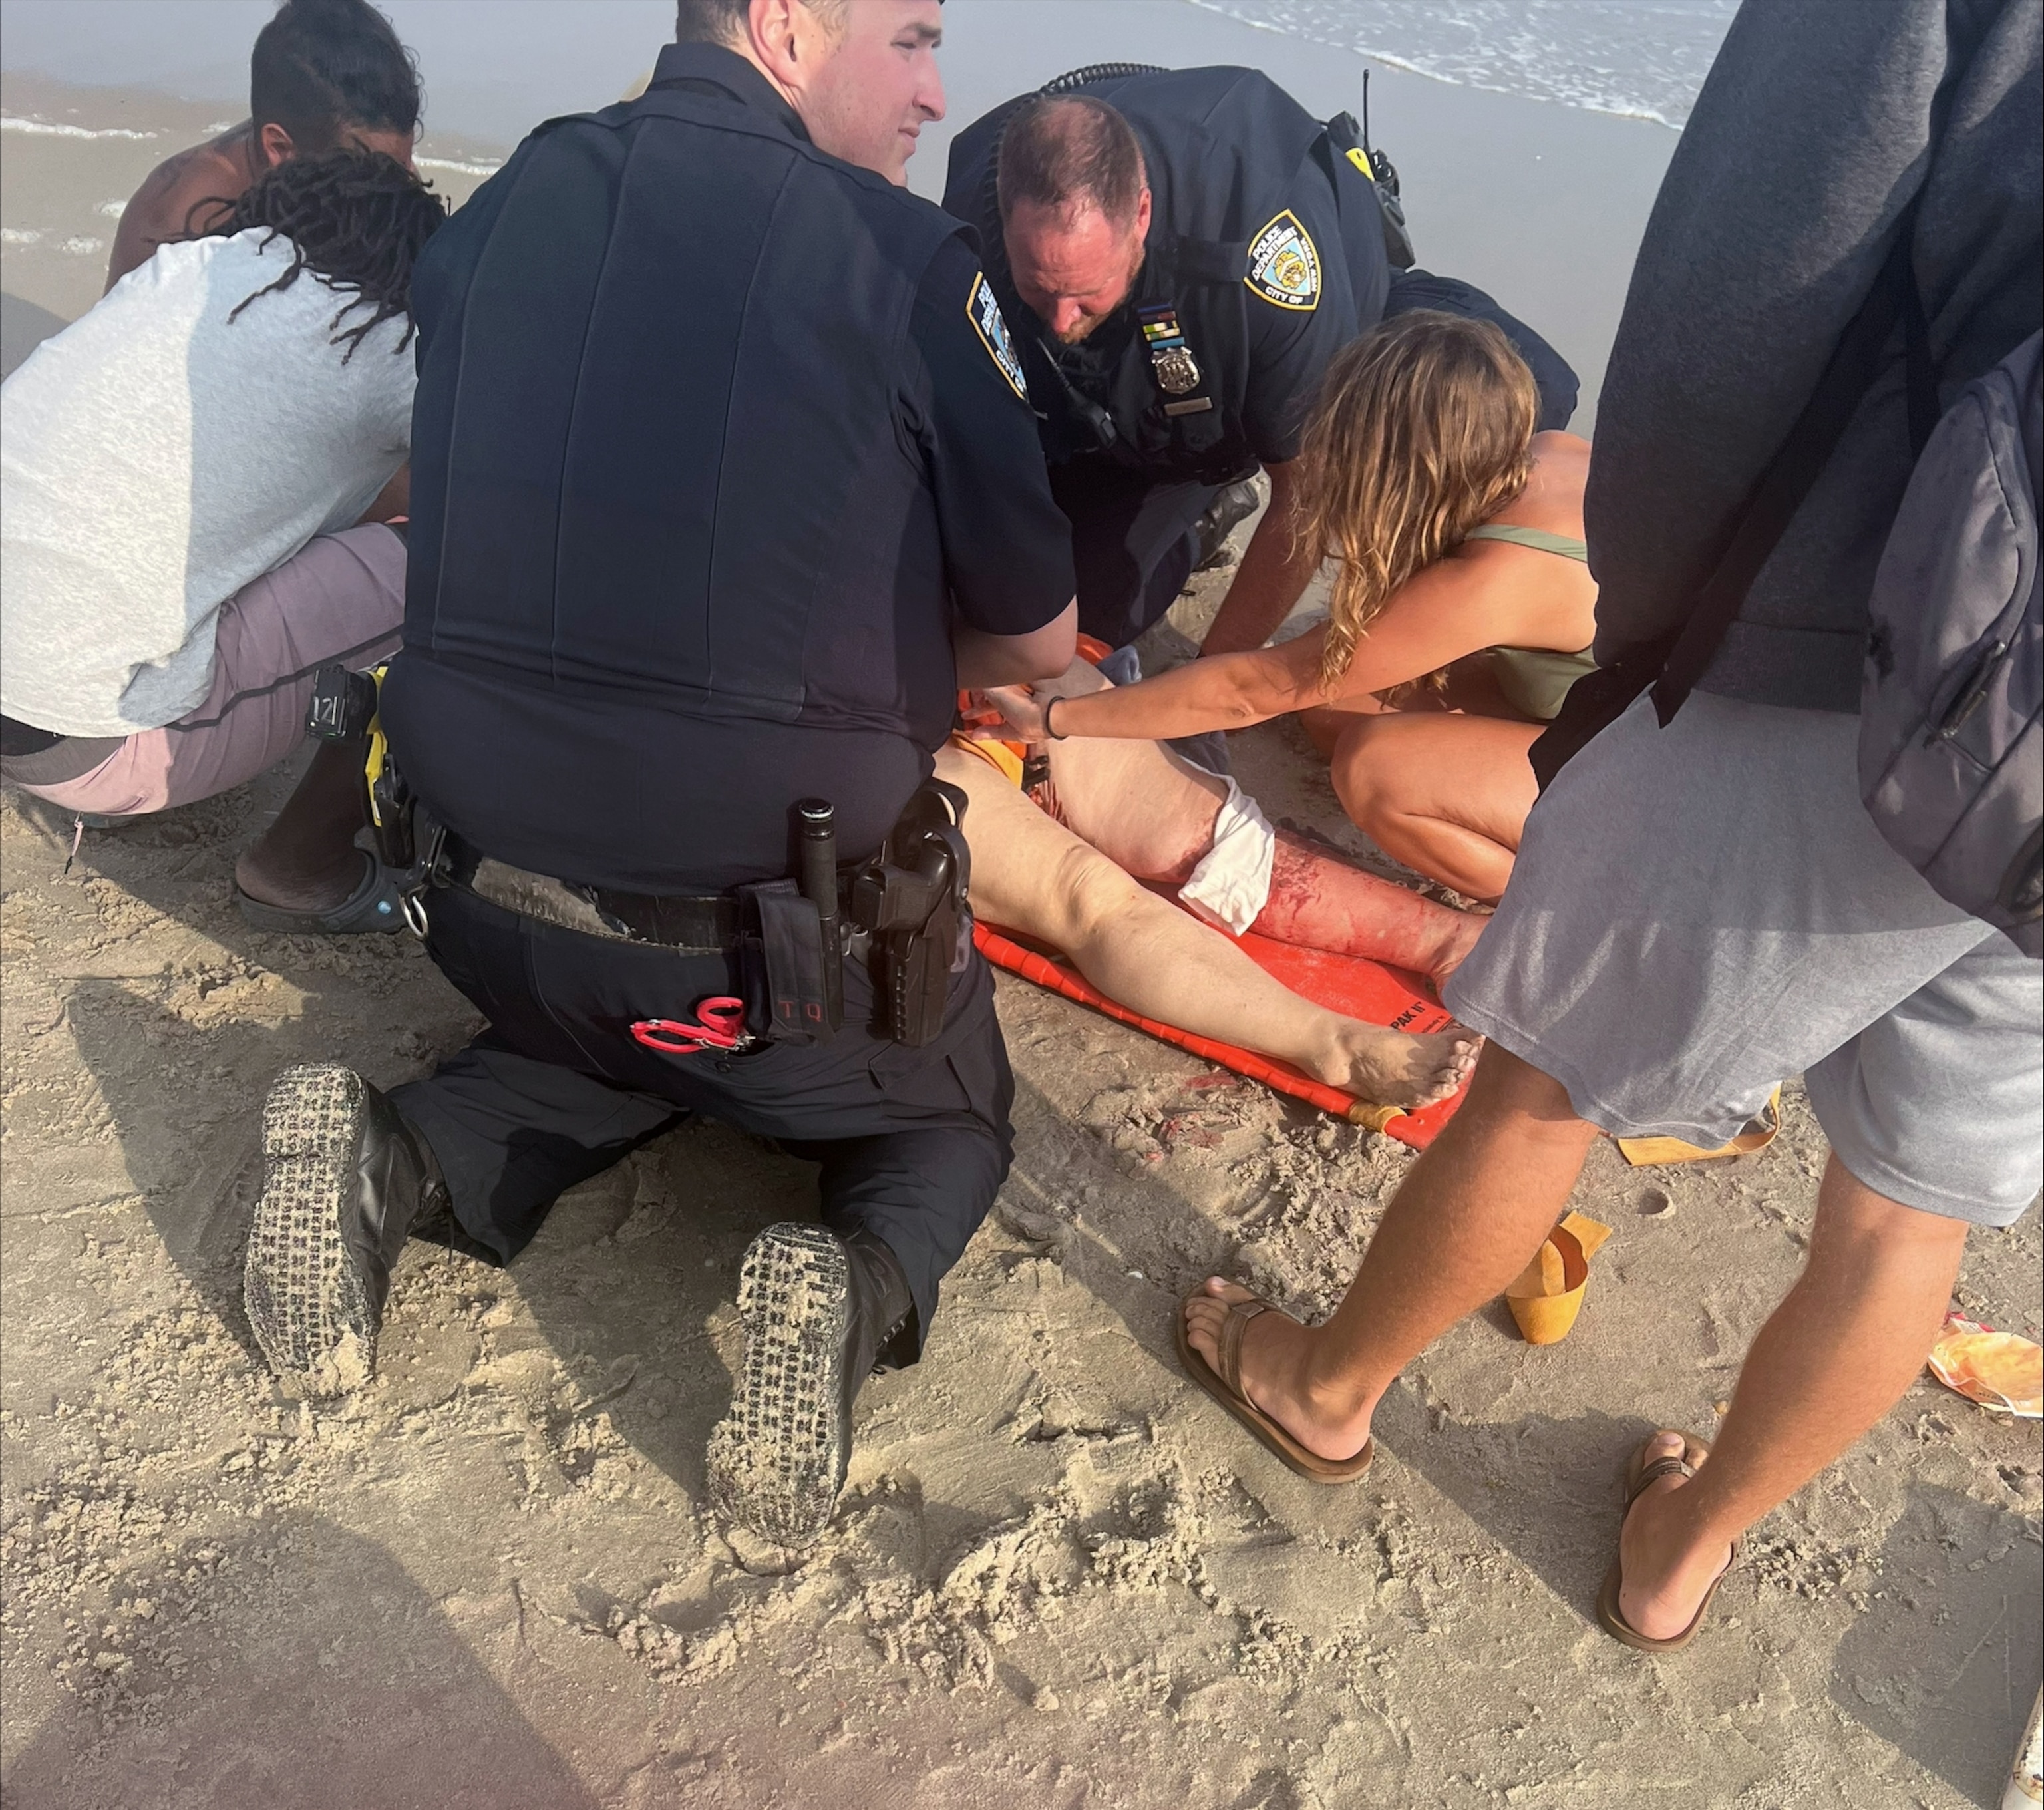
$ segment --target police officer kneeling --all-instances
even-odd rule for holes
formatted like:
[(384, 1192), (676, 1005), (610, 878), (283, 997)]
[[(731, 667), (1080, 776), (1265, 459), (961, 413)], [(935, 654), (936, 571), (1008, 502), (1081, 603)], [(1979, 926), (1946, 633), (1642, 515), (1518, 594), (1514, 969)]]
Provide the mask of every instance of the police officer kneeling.
[(1297, 544), (1290, 466), (1325, 367), (1338, 350), (1388, 313), (1428, 307), (1492, 320), (1521, 351), (1543, 394), (1542, 428), (1564, 426), (1575, 404), (1575, 375), (1546, 343), (1473, 285), (1414, 268), (1389, 167), (1374, 165), (1350, 115), (1322, 125), (1260, 71), (1230, 66), (1173, 70), (1116, 63), (1078, 70), (988, 113), (953, 141), (944, 205), (979, 230), (992, 288), (1013, 329), (1059, 503), (1072, 523), (1082, 630), (1118, 648), (1132, 640), (1171, 605), (1202, 549), (1251, 507), (1242, 481), (1265, 469), (1272, 498), (1204, 646), (1208, 654), (1261, 646), (1296, 603), (1320, 562), (1319, 551)]
[(384, 1096), (338, 1065), (292, 1070), (272, 1089), (245, 1288), (251, 1320), (274, 1369), (309, 1391), (349, 1386), (371, 1366), (390, 1270), (409, 1233), (506, 1262), (531, 1239), (556, 1196), (697, 1112), (774, 1139), (821, 1166), (822, 1224), (773, 1226), (745, 1252), (738, 1289), (747, 1346), (743, 1382), (711, 1445), (712, 1495), (724, 1512), (787, 1544), (820, 1532), (845, 1475), (853, 1395), (875, 1366), (914, 1361), (949, 1269), (988, 1210), (1010, 1162), (1012, 1078), (964, 905), (966, 859), (952, 803), (928, 782), (959, 686), (1061, 673), (1074, 647), (1070, 558), (1004, 328), (960, 225), (898, 185), (918, 127), (942, 113), (936, 0), (682, 0), (679, 34), (640, 100), (540, 127), (445, 229), (414, 280), (420, 349), (406, 647), (382, 691), (381, 722), (410, 792), (432, 956), (490, 1025), (432, 1076)]

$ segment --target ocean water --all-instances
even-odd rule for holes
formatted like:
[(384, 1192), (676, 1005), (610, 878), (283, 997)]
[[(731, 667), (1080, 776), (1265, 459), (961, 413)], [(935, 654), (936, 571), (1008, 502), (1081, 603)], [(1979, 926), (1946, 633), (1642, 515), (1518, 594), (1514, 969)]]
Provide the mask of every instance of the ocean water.
[(1684, 123), (1737, 6), (1738, 0), (1189, 0), (1191, 3), (1264, 29), (1347, 49), (1444, 81), (1520, 94), (1594, 111), (1653, 120), (1677, 129)]

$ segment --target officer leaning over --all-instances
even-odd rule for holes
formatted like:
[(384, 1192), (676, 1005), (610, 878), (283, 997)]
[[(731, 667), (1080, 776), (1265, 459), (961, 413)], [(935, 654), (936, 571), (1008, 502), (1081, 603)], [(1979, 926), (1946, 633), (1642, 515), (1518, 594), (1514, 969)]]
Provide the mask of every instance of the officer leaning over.
[(1072, 524), (1082, 631), (1120, 648), (1168, 609), (1192, 567), (1253, 505), (1243, 481), (1263, 467), (1272, 497), (1203, 649), (1211, 654), (1261, 646), (1289, 611), (1320, 561), (1314, 550), (1295, 548), (1292, 462), (1312, 398), (1335, 352), (1388, 313), (1432, 307), (1493, 320), (1520, 348), (1543, 391), (1542, 428), (1564, 425), (1575, 403), (1576, 379), (1553, 348), (1471, 285), (1415, 269), (1389, 165), (1373, 162), (1350, 115), (1322, 125), (1260, 71), (1225, 66), (1181, 71), (1119, 63), (1082, 68), (997, 109), (962, 133), (953, 144), (944, 205), (980, 231), (993, 291), (1013, 327), (1058, 503)]
[(504, 1263), (529, 1241), (556, 1196), (697, 1112), (772, 1138), (820, 1165), (823, 1224), (773, 1226), (746, 1251), (739, 1285), (746, 1369), (709, 1456), (713, 1496), (724, 1511), (790, 1544), (821, 1531), (846, 1472), (852, 1397), (873, 1367), (915, 1361), (949, 1269), (987, 1211), (1009, 1165), (1012, 1085), (986, 966), (971, 948), (960, 799), (929, 780), (959, 687), (1059, 674), (1074, 651), (1070, 557), (1003, 321), (959, 224), (898, 186), (921, 125), (941, 117), (939, 0), (681, 0), (678, 34), (641, 99), (541, 127), (446, 229), (413, 279), (420, 355), (405, 648), (379, 699), (394, 769), (376, 782), (394, 823), (409, 797), (413, 884), (434, 959), (490, 1026), (432, 1077), (383, 1095), (337, 1064), (294, 1069), (272, 1089), (245, 1290), (252, 1322), (274, 1369), (313, 1391), (350, 1386), (371, 1367), (390, 1270), (409, 1232)]

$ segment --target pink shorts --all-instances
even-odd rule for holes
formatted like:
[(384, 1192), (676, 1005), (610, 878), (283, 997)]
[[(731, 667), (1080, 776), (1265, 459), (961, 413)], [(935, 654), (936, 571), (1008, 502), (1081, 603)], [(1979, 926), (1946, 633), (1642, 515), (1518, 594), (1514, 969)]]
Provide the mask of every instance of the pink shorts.
[(372, 523), (316, 538), (292, 559), (244, 587), (222, 607), (217, 621), (214, 679), (206, 699), (183, 718), (164, 728), (129, 736), (101, 763), (74, 779), (21, 788), (68, 810), (113, 817), (145, 814), (209, 797), (251, 780), (290, 754), (302, 740), (314, 675), (320, 667), (340, 662), (359, 671), (377, 663), (398, 649), (403, 617), (406, 555), (403, 539), (388, 526)]

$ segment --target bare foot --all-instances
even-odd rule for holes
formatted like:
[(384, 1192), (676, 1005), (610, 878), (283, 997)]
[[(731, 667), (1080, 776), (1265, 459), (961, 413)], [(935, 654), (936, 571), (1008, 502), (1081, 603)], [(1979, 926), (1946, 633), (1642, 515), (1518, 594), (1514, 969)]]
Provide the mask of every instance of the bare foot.
[[(1680, 1634), (1694, 1620), (1710, 1584), (1730, 1565), (1730, 1547), (1709, 1543), (1699, 1549), (1686, 1536), (1679, 1510), (1666, 1501), (1692, 1481), (1677, 1474), (1658, 1479), (1642, 1493), (1628, 1512), (1620, 1535), (1620, 1614), (1632, 1628), (1650, 1639), (1669, 1639)], [(1649, 1446), (1649, 1461), (1665, 1456), (1681, 1456), (1698, 1471), (1708, 1460), (1708, 1450), (1673, 1431), (1659, 1435)]]
[[(1350, 1401), (1336, 1402), (1308, 1382), (1312, 1344), (1317, 1332), (1279, 1312), (1260, 1313), (1245, 1329), (1240, 1357), (1241, 1388), (1252, 1404), (1276, 1420), (1309, 1450), (1328, 1459), (1345, 1460), (1359, 1453), (1370, 1438), (1370, 1414)], [(1185, 1305), (1188, 1340), (1209, 1366), (1217, 1366), (1220, 1341), (1228, 1304), (1250, 1299), (1249, 1291), (1219, 1277), (1208, 1278), (1201, 1294)]]
[(1334, 1019), (1327, 1050), (1305, 1064), (1319, 1078), (1373, 1103), (1411, 1109), (1428, 1105), (1452, 1096), (1472, 1071), (1483, 1043), (1481, 1036), (1461, 1027), (1443, 1033), (1411, 1034), (1345, 1018)]

